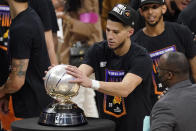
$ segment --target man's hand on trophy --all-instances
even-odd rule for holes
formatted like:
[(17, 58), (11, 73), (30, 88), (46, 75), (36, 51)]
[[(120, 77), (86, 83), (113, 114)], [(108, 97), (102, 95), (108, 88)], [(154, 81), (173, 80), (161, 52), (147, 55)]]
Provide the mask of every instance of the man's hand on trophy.
[(67, 74), (71, 75), (77, 79), (69, 81), (71, 83), (77, 83), (82, 86), (84, 87), (91, 88), (92, 84), (92, 80), (88, 77), (81, 71), (75, 66), (67, 65), (66, 69), (67, 73)]
[[(49, 70), (55, 66), (53, 63), (52, 65), (48, 67), (48, 71), (43, 72), (45, 73), (45, 75), (46, 75)], [(45, 80), (45, 77), (44, 75), (43, 80)]]

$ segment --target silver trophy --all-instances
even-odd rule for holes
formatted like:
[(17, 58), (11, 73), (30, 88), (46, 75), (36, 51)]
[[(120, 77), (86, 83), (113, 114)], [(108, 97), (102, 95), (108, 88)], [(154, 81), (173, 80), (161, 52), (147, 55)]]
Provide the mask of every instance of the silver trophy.
[(71, 100), (72, 97), (77, 95), (78, 94), (79, 86), (78, 84), (73, 84), (68, 81), (76, 79), (72, 76), (66, 73), (66, 65), (57, 65), (48, 71), (45, 77), (44, 84), (45, 84), (46, 92), (53, 98), (58, 102), (52, 103), (41, 113), (39, 120), (39, 124), (53, 126), (74, 126), (86, 124), (87, 122), (86, 118), (82, 109), (81, 109), (74, 103)]

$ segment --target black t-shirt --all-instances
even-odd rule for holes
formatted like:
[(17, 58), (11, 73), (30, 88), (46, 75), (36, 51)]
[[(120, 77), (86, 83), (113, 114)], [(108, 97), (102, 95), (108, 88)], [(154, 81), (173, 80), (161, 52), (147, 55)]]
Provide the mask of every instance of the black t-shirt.
[(196, 15), (195, 11), (196, 7), (196, 0), (192, 0), (194, 1), (191, 1), (187, 7), (179, 14), (177, 22), (181, 24), (187, 25), (189, 28), (193, 33), (193, 35), (196, 35)]
[(59, 29), (57, 21), (57, 17), (56, 14), (55, 9), (51, 0), (48, 0), (48, 3), (51, 14), (52, 30), (52, 32), (56, 33)]
[(143, 120), (145, 115), (149, 115), (152, 106), (151, 101), (152, 81), (151, 77), (152, 69), (152, 63), (151, 59), (145, 50), (141, 47), (133, 43), (132, 42), (131, 47), (127, 54), (122, 56), (118, 56), (107, 46), (107, 40), (99, 43), (94, 44), (88, 51), (85, 57), (84, 62), (85, 64), (89, 65), (94, 69), (95, 73), (95, 78), (100, 81), (114, 82), (121, 82), (124, 77), (127, 73), (132, 73), (142, 78), (143, 80), (141, 84), (126, 98), (116, 96), (112, 96), (101, 94), (103, 93), (96, 92), (97, 105), (100, 117), (113, 120), (116, 122), (116, 131), (142, 131), (143, 124)]
[[(132, 40), (136, 42), (140, 45), (147, 49), (153, 61), (153, 82), (155, 90), (155, 94), (158, 95), (160, 95), (164, 89), (158, 78), (158, 74), (156, 68), (158, 64), (159, 57), (163, 54), (169, 51), (178, 51), (184, 53), (188, 59), (193, 58), (195, 55), (196, 57), (196, 44), (194, 43), (193, 42), (192, 36), (190, 30), (186, 27), (182, 25), (175, 23), (165, 22), (165, 31), (161, 34), (155, 37), (150, 37), (144, 34), (144, 33), (141, 28), (132, 38)], [(155, 97), (155, 102), (157, 98), (158, 97)]]
[(51, 100), (51, 98), (47, 95), (44, 87), (44, 83), (42, 78), (44, 77), (44, 72), (50, 65), (50, 63), (46, 45), (45, 41), (44, 30), (41, 21), (39, 17), (33, 9), (29, 8), (28, 9), (22, 12), (13, 19), (10, 29), (9, 50), (9, 51), (11, 58), (20, 59), (29, 59), (28, 67), (26, 73), (25, 82), (21, 89), (17, 92), (13, 94), (12, 93), (13, 99), (13, 104), (14, 110), (16, 117), (20, 117), (23, 118), (39, 116), (41, 111), (48, 105)]
[(55, 32), (59, 29), (58, 27), (57, 20), (53, 5), (52, 6), (52, 1), (50, 0), (29, 0), (29, 3), (31, 7), (35, 10), (41, 19), (44, 26), (44, 29), (45, 31), (53, 29), (51, 30), (54, 32)]
[(8, 77), (9, 71), (9, 61), (7, 53), (8, 39), (9, 28), (11, 23), (11, 19), (9, 10), (9, 6), (8, 5), (5, 1), (1, 0), (0, 1), (0, 64), (1, 62), (0, 67), (0, 86), (2, 86), (6, 81)]

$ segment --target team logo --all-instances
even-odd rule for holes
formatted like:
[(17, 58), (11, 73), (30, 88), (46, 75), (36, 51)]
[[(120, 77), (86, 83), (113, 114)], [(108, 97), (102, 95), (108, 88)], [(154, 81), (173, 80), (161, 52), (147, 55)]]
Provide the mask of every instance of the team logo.
[(126, 17), (130, 17), (130, 12), (129, 11), (125, 11), (125, 13), (124, 13)]

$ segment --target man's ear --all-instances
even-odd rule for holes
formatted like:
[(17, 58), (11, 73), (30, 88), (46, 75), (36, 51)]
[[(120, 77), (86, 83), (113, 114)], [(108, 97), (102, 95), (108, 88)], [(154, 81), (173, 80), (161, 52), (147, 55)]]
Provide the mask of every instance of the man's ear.
[(130, 27), (129, 26), (128, 33), (128, 37), (132, 36), (134, 33), (134, 28)]
[(168, 72), (169, 76), (168, 74), (168, 79), (171, 80), (173, 76), (173, 73), (172, 72)]
[(143, 12), (141, 8), (139, 8), (139, 12), (141, 16), (143, 16)]
[(162, 8), (162, 13), (165, 14), (167, 10), (167, 6), (165, 4), (161, 6)]

